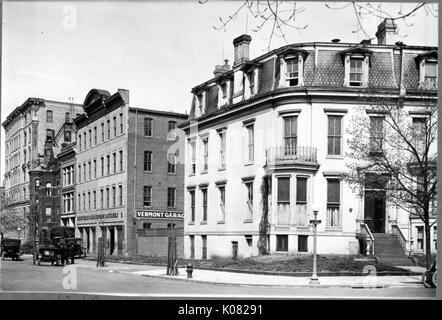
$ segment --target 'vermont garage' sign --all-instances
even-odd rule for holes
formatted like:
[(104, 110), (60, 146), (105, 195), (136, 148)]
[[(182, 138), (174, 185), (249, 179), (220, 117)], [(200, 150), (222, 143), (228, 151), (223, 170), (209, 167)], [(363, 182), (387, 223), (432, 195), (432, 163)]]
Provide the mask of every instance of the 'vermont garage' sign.
[(162, 211), (148, 210), (145, 210), (141, 211), (137, 211), (136, 214), (137, 218), (159, 219), (177, 219), (184, 220), (184, 213), (180, 212), (170, 211)]

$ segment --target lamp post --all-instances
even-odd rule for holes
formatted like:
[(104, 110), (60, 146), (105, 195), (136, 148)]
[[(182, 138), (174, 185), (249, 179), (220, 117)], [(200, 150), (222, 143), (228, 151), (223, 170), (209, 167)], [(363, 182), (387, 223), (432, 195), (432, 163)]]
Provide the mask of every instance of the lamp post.
[(313, 225), (314, 229), (314, 233), (313, 254), (313, 273), (312, 275), (309, 283), (312, 285), (319, 285), (319, 282), (317, 274), (317, 225), (321, 223), (321, 220), (317, 220), (317, 215), (319, 210), (319, 206), (315, 204), (312, 207), (314, 215), (314, 219), (309, 221), (311, 225)]

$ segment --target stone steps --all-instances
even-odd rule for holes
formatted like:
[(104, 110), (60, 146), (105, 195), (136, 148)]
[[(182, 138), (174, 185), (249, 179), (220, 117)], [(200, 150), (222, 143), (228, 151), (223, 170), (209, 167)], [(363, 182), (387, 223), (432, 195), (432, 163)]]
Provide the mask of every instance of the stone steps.
[(374, 241), (374, 253), (379, 259), (381, 263), (386, 264), (400, 266), (413, 266), (414, 264), (412, 260), (408, 258), (403, 249), (397, 236), (392, 234), (373, 233)]

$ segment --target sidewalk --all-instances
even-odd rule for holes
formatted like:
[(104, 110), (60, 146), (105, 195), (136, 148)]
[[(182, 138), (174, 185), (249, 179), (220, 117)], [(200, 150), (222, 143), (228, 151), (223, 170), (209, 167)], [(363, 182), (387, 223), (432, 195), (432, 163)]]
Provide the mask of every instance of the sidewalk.
[[(166, 275), (166, 266), (140, 265), (124, 263), (106, 262), (105, 268), (96, 268), (96, 261), (80, 260), (76, 260), (76, 266), (80, 268), (87, 268), (102, 271), (122, 273), (151, 277), (156, 277), (173, 280), (207, 283), (230, 285), (255, 286), (307, 287), (311, 287), (309, 277), (282, 276), (274, 275), (261, 275), (249, 273), (242, 273), (194, 269), (192, 278), (188, 280), (185, 268), (179, 268), (179, 275), (175, 276)], [(319, 277), (319, 287), (340, 287), (361, 288), (422, 287), (421, 280), (421, 276), (414, 275), (410, 276), (349, 276)]]

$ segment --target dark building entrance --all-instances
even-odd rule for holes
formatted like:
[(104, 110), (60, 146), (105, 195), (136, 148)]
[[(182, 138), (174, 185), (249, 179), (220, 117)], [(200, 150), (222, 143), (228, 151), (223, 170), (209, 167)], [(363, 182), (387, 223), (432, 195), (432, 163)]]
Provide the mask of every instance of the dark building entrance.
[(379, 191), (374, 191), (366, 190), (364, 202), (365, 202), (364, 215), (364, 223), (367, 224), (370, 229), (373, 233), (385, 233), (385, 212), (386, 214), (385, 205), (385, 192)]

